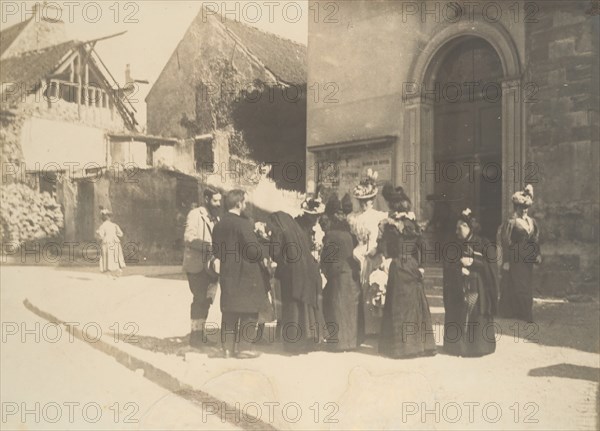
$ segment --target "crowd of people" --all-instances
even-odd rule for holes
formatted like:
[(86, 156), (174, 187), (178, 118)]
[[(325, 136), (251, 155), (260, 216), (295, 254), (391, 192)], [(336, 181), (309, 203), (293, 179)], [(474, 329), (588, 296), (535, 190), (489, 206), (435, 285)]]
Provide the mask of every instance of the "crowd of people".
[[(302, 205), (303, 214), (295, 218), (283, 211), (274, 212), (263, 222), (254, 222), (245, 215), (247, 195), (241, 190), (232, 190), (224, 194), (210, 188), (204, 189), (204, 203), (190, 212), (187, 218), (183, 267), (192, 293), (190, 346), (202, 349), (208, 341), (205, 332), (206, 317), (219, 285), (221, 290), (221, 350), (224, 357), (256, 357), (255, 344), (260, 340), (266, 323), (277, 321), (278, 338), (288, 353), (295, 354), (318, 350), (347, 351), (359, 348), (367, 336), (378, 333), (378, 353), (395, 358), (435, 355), (436, 347), (431, 314), (424, 286), (425, 271), (423, 225), (417, 221), (409, 198), (401, 186), (383, 185), (381, 193), (389, 208), (387, 213), (373, 209), (373, 202), (379, 191), (376, 172), (369, 170), (365, 179), (341, 199), (333, 192), (324, 203), (319, 196), (306, 199)], [(538, 224), (527, 212), (533, 201), (533, 189), (529, 186), (513, 195), (514, 215), (500, 226), (495, 244), (479, 235), (480, 227), (471, 209), (466, 208), (456, 216), (452, 236), (459, 252), (453, 259), (443, 255), (444, 352), (458, 356), (480, 356), (493, 353), (496, 348), (494, 317), (499, 314), (532, 322), (532, 265), (541, 262)], [(354, 211), (353, 198), (359, 202), (359, 211)]]

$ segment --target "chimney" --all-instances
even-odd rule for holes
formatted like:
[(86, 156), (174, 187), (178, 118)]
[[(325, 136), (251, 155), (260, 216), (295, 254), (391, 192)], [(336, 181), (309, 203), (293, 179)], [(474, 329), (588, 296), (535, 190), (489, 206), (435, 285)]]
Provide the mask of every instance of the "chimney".
[(131, 77), (131, 73), (130, 64), (126, 64), (125, 73), (125, 86), (126, 86), (131, 83), (133, 83), (133, 79)]

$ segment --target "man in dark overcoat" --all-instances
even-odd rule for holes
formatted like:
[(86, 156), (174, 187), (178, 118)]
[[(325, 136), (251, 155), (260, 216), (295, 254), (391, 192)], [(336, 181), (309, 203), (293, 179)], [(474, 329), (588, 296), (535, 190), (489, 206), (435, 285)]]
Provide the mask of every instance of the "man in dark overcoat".
[(222, 321), (221, 326), (221, 338), (224, 357), (254, 357), (258, 355), (250, 348), (256, 337), (256, 328), (259, 312), (268, 304), (267, 287), (261, 268), (268, 254), (258, 240), (251, 222), (242, 215), (246, 206), (246, 195), (244, 191), (235, 189), (228, 192), (224, 197), (225, 214), (215, 226), (213, 236), (213, 246), (219, 261)]

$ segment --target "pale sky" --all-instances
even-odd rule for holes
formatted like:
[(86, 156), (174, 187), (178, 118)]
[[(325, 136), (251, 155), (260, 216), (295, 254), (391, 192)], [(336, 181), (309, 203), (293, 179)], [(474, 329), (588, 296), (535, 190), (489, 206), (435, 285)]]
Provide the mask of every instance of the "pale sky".
[[(308, 0), (284, 1), (154, 1), (150, 0), (134, 1), (66, 1), (49, 1), (42, 10), (45, 17), (56, 18), (54, 5), (59, 5), (62, 10), (60, 18), (64, 21), (70, 39), (87, 40), (126, 31), (126, 34), (97, 43), (96, 50), (115, 78), (122, 84), (126, 64), (130, 64), (133, 78), (150, 80), (150, 85), (141, 85), (133, 107), (139, 112), (136, 116), (141, 124), (145, 124), (145, 105), (144, 98), (192, 21), (199, 12), (203, 2), (209, 9), (227, 13), (227, 17), (298, 42), (307, 45)], [(0, 5), (0, 25), (2, 29), (29, 18), (35, 1), (17, 1), (1, 0)]]

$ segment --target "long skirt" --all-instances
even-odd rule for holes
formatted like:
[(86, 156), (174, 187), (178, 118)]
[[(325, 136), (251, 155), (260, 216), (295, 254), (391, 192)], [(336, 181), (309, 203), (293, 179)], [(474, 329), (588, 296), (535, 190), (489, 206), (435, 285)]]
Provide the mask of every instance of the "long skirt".
[(280, 322), (281, 332), (281, 336), (285, 350), (290, 353), (298, 354), (316, 350), (321, 347), (324, 336), (324, 319), (322, 311), (318, 307), (293, 299), (287, 291), (282, 288), (282, 314)]
[(435, 350), (435, 341), (430, 311), (422, 280), (414, 273), (403, 270), (395, 258), (390, 265), (388, 282), (382, 320), (381, 333), (379, 343), (379, 352), (384, 355), (396, 358), (428, 354), (433, 354)]
[(361, 267), (361, 283), (362, 311), (364, 318), (363, 333), (369, 335), (378, 334), (381, 328), (382, 316), (381, 308), (374, 305), (370, 302), (371, 288), (369, 278), (372, 272), (376, 270), (381, 264), (382, 260), (381, 255), (377, 255), (374, 257), (366, 256)]
[(529, 322), (533, 321), (532, 311), (533, 303), (533, 290), (532, 285), (533, 263), (523, 262), (511, 262), (508, 271), (502, 271), (501, 290), (501, 296), (499, 306), (500, 315), (507, 318), (514, 318)]
[(451, 355), (470, 357), (477, 357), (493, 353), (496, 348), (496, 335), (493, 316), (481, 314), (481, 303), (489, 300), (485, 295), (480, 277), (473, 277), (470, 281), (470, 286), (465, 294), (462, 283), (445, 286), (444, 302), (445, 308), (444, 343), (444, 351)]
[(328, 349), (339, 351), (356, 349), (360, 344), (362, 340), (362, 329), (363, 325), (362, 318), (361, 289), (358, 281), (354, 279), (351, 272), (347, 272), (330, 276), (323, 292), (323, 307), (326, 330), (326, 340)]
[(99, 263), (101, 273), (102, 272), (113, 271), (117, 271), (121, 269), (126, 267), (122, 248), (121, 243), (116, 241), (109, 243), (101, 243), (101, 253)]

